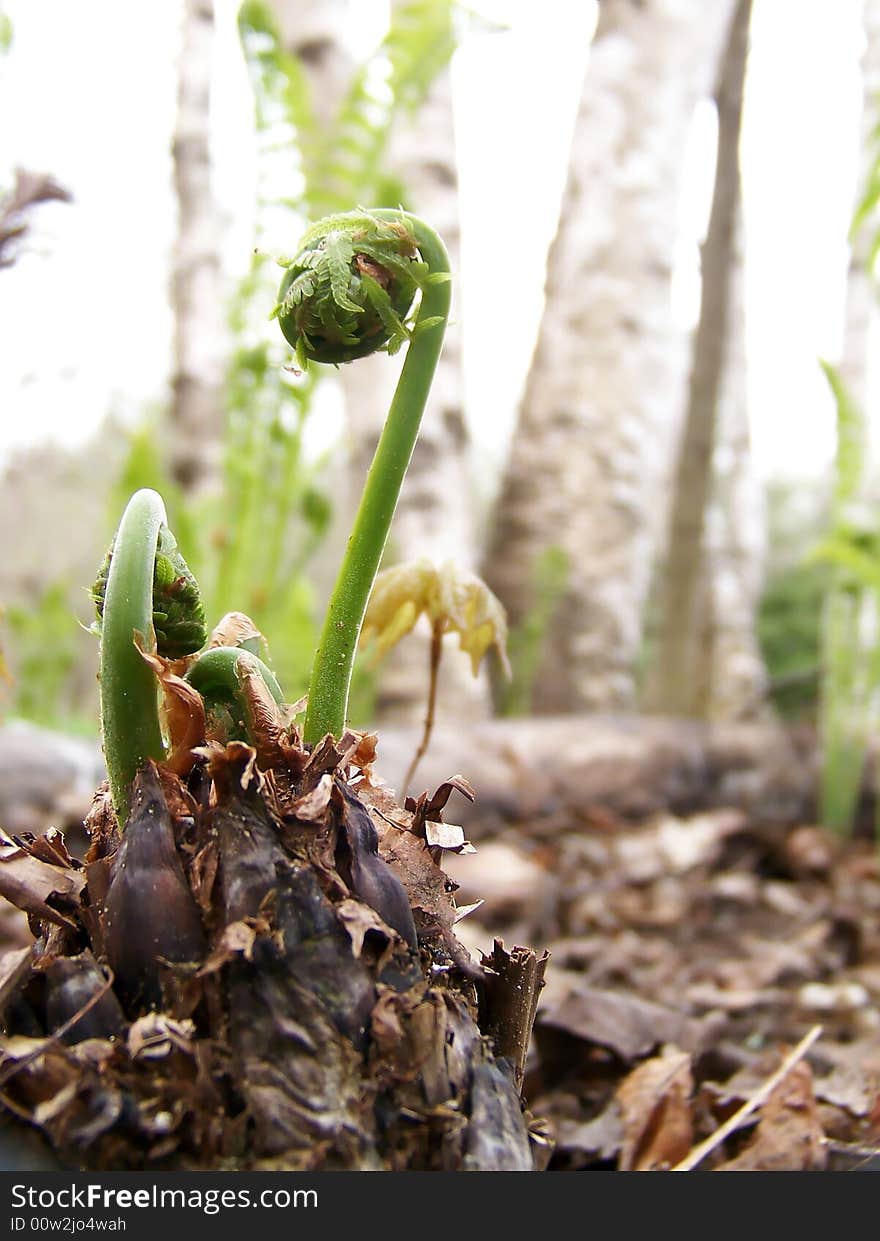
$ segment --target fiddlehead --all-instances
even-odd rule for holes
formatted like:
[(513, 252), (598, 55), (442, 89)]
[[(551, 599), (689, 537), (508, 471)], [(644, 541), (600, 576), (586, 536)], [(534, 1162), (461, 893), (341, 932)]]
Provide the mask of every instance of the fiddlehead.
[(310, 682), (304, 741), (314, 744), (328, 731), (338, 737), (343, 731), (355, 651), (369, 595), (380, 561), (405, 473), (408, 467), (441, 348), (450, 305), (449, 264), (444, 245), (435, 232), (419, 218), (399, 210), (381, 209), (328, 217), (310, 228), (282, 280), (276, 312), (283, 333), (301, 361), (347, 362), (381, 350), (392, 352), (409, 340), (405, 362), (367, 479), (349, 542), (327, 610)]
[(244, 679), (250, 673), (258, 673), (276, 704), (283, 705), (283, 693), (273, 673), (257, 655), (242, 646), (230, 647), (213, 647), (203, 652), (188, 669), (186, 679), (202, 696), (209, 721), (220, 721), (229, 739), (251, 740), (250, 705), (243, 688)]
[(417, 290), (423, 287), (430, 274), (427, 264), (419, 258), (417, 244), (410, 220), (403, 212), (389, 213), (390, 219), (379, 218), (380, 214), (357, 211), (326, 217), (307, 231), (281, 283), (275, 312), (285, 339), (292, 345), (302, 366), (311, 361), (339, 364), (382, 350), (394, 353), (411, 335), (408, 319)]
[[(204, 611), (197, 582), (179, 551), (174, 536), (164, 523), (159, 530), (154, 563), (151, 610), (158, 654), (167, 659), (179, 659), (198, 651), (205, 644), (207, 633)], [(114, 542), (106, 555), (91, 593), (100, 626), (103, 617), (105, 596), (110, 567), (113, 557)]]
[(101, 641), (100, 682), (102, 737), (113, 803), (121, 827), (128, 815), (131, 782), (147, 759), (163, 760), (166, 752), (160, 725), (156, 678), (137, 647), (150, 651), (155, 640), (157, 652), (171, 659), (192, 652), (205, 642), (206, 632), (198, 589), (168, 529), (163, 501), (157, 492), (145, 488), (135, 493), (126, 507), (110, 551), (105, 558), (92, 591)]

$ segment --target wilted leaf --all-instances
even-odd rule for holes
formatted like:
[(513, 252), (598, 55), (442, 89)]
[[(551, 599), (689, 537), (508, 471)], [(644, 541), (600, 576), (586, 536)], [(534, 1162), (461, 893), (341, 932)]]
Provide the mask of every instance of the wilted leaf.
[(817, 1099), (845, 1109), (853, 1115), (860, 1117), (870, 1115), (874, 1094), (867, 1076), (855, 1065), (840, 1064), (825, 1077), (814, 1082), (814, 1092)]
[(429, 846), (465, 853), (473, 853), (477, 851), (466, 840), (463, 827), (457, 825), (440, 822), (426, 822), (425, 827), (425, 839)]
[(672, 1009), (631, 996), (585, 987), (569, 992), (561, 1001), (541, 1014), (538, 1027), (550, 1026), (591, 1043), (608, 1048), (625, 1060), (635, 1060), (644, 1056), (660, 1044), (673, 1043), (689, 1051), (698, 1051), (711, 1031), (711, 1021), (691, 1019)]
[(150, 1059), (163, 1058), (176, 1049), (190, 1055), (193, 1053), (193, 1040), (195, 1036), (195, 1025), (191, 1020), (187, 1019), (181, 1021), (175, 1020), (162, 1013), (151, 1012), (133, 1023), (128, 1034), (128, 1049), (133, 1059)]
[[(232, 959), (240, 956), (249, 961), (252, 959), (253, 950), (258, 932), (254, 919), (234, 921), (226, 926), (219, 940), (198, 972), (200, 977), (216, 971)], [(267, 923), (264, 929), (268, 929)]]
[(250, 617), (241, 612), (234, 611), (225, 614), (213, 629), (208, 642), (209, 649), (220, 647), (240, 647), (251, 650), (253, 654), (260, 654), (260, 647), (265, 641), (262, 634)]
[(827, 1156), (824, 1133), (820, 1123), (813, 1088), (812, 1072), (806, 1060), (796, 1063), (774, 1090), (765, 1104), (755, 1133), (748, 1145), (739, 1155), (718, 1167), (717, 1171), (816, 1171), (824, 1168)]
[(561, 1151), (606, 1160), (614, 1158), (620, 1150), (623, 1142), (623, 1129), (620, 1106), (615, 1099), (599, 1116), (585, 1122), (562, 1120), (555, 1126), (556, 1147)]
[(457, 907), (453, 924), (457, 924), (481, 907), (484, 903), (483, 900), (478, 900), (470, 904)]
[(64, 868), (39, 860), (7, 837), (0, 835), (0, 894), (19, 909), (62, 926), (73, 926), (72, 922), (48, 902), (52, 896), (66, 902), (74, 902), (78, 900), (85, 883), (84, 871)]
[(690, 1055), (668, 1045), (661, 1054), (641, 1064), (626, 1077), (618, 1089), (617, 1096), (622, 1112), (624, 1135), (619, 1164), (620, 1171), (645, 1171), (668, 1170), (684, 1157), (691, 1148), (693, 1137), (691, 1098), (693, 1083)]
[(375, 637), (377, 658), (382, 656), (413, 628), (420, 615), (425, 614), (432, 625), (443, 625), (443, 632), (457, 632), (462, 650), (469, 654), (474, 674), (489, 647), (493, 645), (508, 676), (509, 666), (506, 649), (507, 629), (505, 612), (500, 602), (479, 577), (447, 561), (438, 568), (425, 558), (388, 568), (377, 576), (365, 615), (360, 641), (363, 646)]
[(289, 813), (303, 820), (319, 820), (326, 810), (333, 792), (333, 777), (325, 772), (314, 789), (295, 800), (288, 808)]
[(202, 696), (191, 684), (172, 671), (168, 661), (143, 649), (140, 643), (136, 642), (140, 654), (156, 675), (163, 693), (162, 704), (166, 728), (170, 744), (170, 751), (163, 763), (168, 769), (181, 776), (186, 775), (193, 766), (193, 751), (205, 744), (205, 711)]
[(474, 801), (476, 794), (470, 783), (462, 775), (455, 775), (439, 786), (430, 799), (423, 793), (416, 799), (407, 796), (404, 807), (412, 812), (411, 832), (424, 839), (431, 846), (462, 854), (471, 854), (477, 852), (466, 839), (463, 827), (443, 822), (442, 812), (453, 791), (458, 791), (470, 801)]
[(4, 1011), (8, 1001), (16, 992), (20, 986), (22, 981), (31, 971), (32, 946), (28, 946), (6, 952), (0, 957), (0, 1015)]
[(344, 899), (335, 909), (351, 940), (352, 952), (356, 959), (361, 958), (365, 937), (371, 931), (376, 933), (386, 941), (386, 947), (381, 956), (377, 965), (377, 972), (381, 972), (387, 958), (392, 955), (397, 933), (385, 923), (375, 911), (361, 902), (351, 899)]

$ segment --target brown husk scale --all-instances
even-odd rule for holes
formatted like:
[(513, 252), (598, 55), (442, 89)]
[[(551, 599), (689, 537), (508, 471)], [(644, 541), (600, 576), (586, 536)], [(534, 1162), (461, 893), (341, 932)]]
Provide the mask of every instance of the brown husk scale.
[(529, 1170), (547, 1159), (538, 1125), (533, 1143), (518, 1091), (543, 963), (525, 949), (510, 959), (499, 944), (483, 975), (454, 937), (454, 887), (438, 864), (440, 851), (412, 829), (413, 819), (370, 774), (376, 739), (353, 734), (306, 751), (293, 731), (250, 747), (239, 742), (204, 747), (186, 781), (151, 763), (138, 774), (125, 834), (119, 835), (105, 794), (99, 794), (87, 821), (92, 845), (83, 863), (69, 856), (59, 835), (5, 839), (0, 856), (0, 891), (28, 913), (35, 942), (0, 961), (0, 1106), (20, 1124), (35, 1127), (65, 1166), (95, 1169), (194, 1169)]

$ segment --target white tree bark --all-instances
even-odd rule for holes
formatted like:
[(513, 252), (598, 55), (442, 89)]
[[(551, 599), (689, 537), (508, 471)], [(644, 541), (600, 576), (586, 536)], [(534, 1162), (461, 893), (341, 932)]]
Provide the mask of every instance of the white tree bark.
[(695, 104), (710, 90), (732, 5), (726, 0), (707, 5), (696, 0), (603, 0), (581, 99), (559, 229), (549, 257), (546, 307), (501, 492), (486, 575), (516, 623), (529, 613), (535, 562), (547, 546), (559, 546), (569, 558), (569, 582), (553, 619), (533, 696), (534, 710), (548, 712), (628, 708), (635, 702), (634, 672), (641, 640), (643, 607), (656, 535), (662, 526), (661, 483), (682, 404), (685, 339), (673, 324), (670, 311), (670, 278), (683, 153)]
[(341, 38), (348, 6), (347, 0), (269, 0), (285, 49), (300, 61), (308, 77), (312, 106), (318, 124), (327, 127), (336, 115), (350, 80), (351, 60)]
[[(843, 347), (839, 369), (844, 384), (860, 409), (867, 412), (869, 395), (869, 340), (877, 299), (876, 278), (869, 267), (869, 253), (875, 229), (869, 224), (858, 232), (851, 247), (846, 289), (845, 314)], [(863, 15), (865, 47), (862, 59), (862, 91), (863, 95), (860, 152), (856, 201), (861, 197), (869, 171), (876, 157), (876, 142), (872, 140), (872, 131), (880, 119), (880, 5), (877, 0), (865, 0)]]
[(220, 255), (220, 223), (211, 181), (210, 134), (210, 90), (214, 29), (213, 0), (184, 0), (182, 11), (182, 41), (179, 64), (177, 115), (173, 140), (174, 182), (178, 207), (178, 227), (172, 262), (171, 296), (174, 319), (174, 365), (170, 411), (170, 472), (184, 490), (195, 491), (214, 480), (219, 465), (223, 419), (222, 386), (226, 331), (225, 307)]

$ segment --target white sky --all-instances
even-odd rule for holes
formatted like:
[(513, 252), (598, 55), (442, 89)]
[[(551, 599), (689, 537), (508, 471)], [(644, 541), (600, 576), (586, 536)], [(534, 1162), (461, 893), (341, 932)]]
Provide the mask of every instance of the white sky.
[[(5, 0), (15, 31), (13, 50), (0, 64), (0, 184), (7, 184), (15, 164), (52, 172), (75, 195), (75, 204), (42, 207), (28, 251), (14, 268), (0, 273), (0, 461), (14, 445), (54, 435), (68, 443), (84, 439), (110, 410), (129, 420), (165, 396), (170, 363), (168, 264), (174, 226), (169, 139), (173, 124), (179, 0)], [(750, 390), (756, 464), (761, 473), (814, 474), (831, 458), (834, 414), (816, 359), (839, 352), (846, 232), (854, 188), (859, 106), (860, 0), (756, 0), (743, 153), (746, 197)], [(455, 62), (463, 215), (463, 318), (468, 411), (477, 445), (491, 466), (502, 460), (540, 315), (546, 246), (552, 237), (593, 10), (591, 0), (482, 0), (478, 7), (510, 22), (509, 32), (469, 35)], [(233, 270), (248, 263), (253, 173), (246, 80), (235, 42), (232, 0), (222, 0), (217, 77), (217, 185), (227, 212), (226, 252)], [(676, 285), (676, 308), (686, 319), (695, 313), (695, 234), (700, 230), (710, 161), (704, 124), (692, 145), (694, 193), (683, 206), (682, 266)], [(494, 306), (515, 300), (513, 266), (494, 262), (510, 246), (518, 253), (516, 285), (531, 287), (532, 319), (520, 317), (518, 344), (493, 327)], [(361, 41), (375, 34), (383, 0), (358, 0), (352, 7)]]

